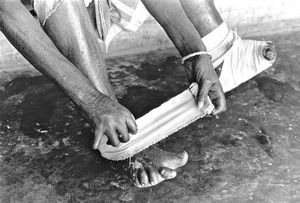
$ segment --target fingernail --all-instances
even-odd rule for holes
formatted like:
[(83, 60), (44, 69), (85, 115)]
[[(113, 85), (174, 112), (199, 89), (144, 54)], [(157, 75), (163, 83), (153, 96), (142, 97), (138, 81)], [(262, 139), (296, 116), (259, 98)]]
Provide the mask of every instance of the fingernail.
[(185, 151), (184, 151), (180, 153), (180, 157), (183, 159), (188, 159), (188, 153)]

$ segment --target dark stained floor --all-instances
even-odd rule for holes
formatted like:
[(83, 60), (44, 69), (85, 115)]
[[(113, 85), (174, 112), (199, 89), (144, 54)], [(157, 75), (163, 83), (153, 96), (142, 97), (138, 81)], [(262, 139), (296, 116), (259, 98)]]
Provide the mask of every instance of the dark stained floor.
[[(287, 202), (300, 202), (300, 33), (292, 33), (284, 35), (263, 36), (262, 38), (273, 40), (277, 46), (278, 58), (273, 67), (227, 94), (228, 111), (220, 116), (220, 119), (210, 118), (199, 120), (159, 143), (159, 146), (170, 151), (186, 150), (191, 155), (187, 165), (180, 169), (176, 178), (149, 189), (139, 189), (134, 187), (126, 176), (118, 170), (118, 165), (111, 166), (101, 158), (99, 153), (91, 148), (93, 138), (90, 125), (81, 115), (71, 101), (53, 84), (44, 77), (18, 78), (0, 88), (0, 202), (114, 202), (124, 201), (141, 202)], [(121, 103), (128, 107), (137, 117), (142, 115), (187, 87), (184, 71), (177, 58), (159, 53), (118, 58), (108, 61), (111, 79)]]

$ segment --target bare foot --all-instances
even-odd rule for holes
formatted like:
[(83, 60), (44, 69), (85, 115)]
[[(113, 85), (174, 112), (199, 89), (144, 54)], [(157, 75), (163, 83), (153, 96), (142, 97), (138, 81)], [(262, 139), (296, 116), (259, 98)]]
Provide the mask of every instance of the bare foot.
[(158, 184), (165, 180), (174, 178), (177, 174), (176, 169), (183, 166), (187, 163), (188, 159), (188, 155), (185, 151), (180, 153), (173, 153), (164, 151), (156, 147), (152, 146), (133, 157), (129, 163), (129, 167), (130, 175), (134, 183), (138, 187), (143, 188), (153, 186)]

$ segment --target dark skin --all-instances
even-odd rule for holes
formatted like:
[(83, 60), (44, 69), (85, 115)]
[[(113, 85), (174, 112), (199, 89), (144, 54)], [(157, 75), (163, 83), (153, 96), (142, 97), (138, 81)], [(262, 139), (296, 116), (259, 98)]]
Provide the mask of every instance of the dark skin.
[[(63, 56), (39, 25), (27, 11), (18, 0), (2, 0), (0, 10), (0, 28), (6, 37), (29, 62), (41, 72), (53, 80), (85, 113), (92, 121), (95, 125), (95, 132), (100, 133), (106, 133), (113, 145), (116, 146), (121, 142), (125, 142), (129, 140), (128, 132), (135, 134), (137, 131), (135, 120), (130, 112), (124, 107), (109, 97), (97, 90), (87, 77)], [(116, 131), (122, 132), (122, 137), (119, 139)], [(94, 148), (98, 148), (97, 139), (95, 141)]]
[[(43, 28), (39, 25), (22, 5), (19, 0), (0, 0), (0, 29), (8, 39), (28, 61), (40, 71), (54, 81), (85, 113), (94, 125), (95, 135), (94, 149), (98, 149), (101, 137), (107, 136), (114, 147), (129, 140), (129, 133), (134, 134), (137, 130), (135, 120), (130, 112), (117, 102), (109, 82), (102, 50), (98, 43), (94, 25), (91, 21), (93, 14), (93, 9), (88, 9), (88, 13), (81, 0), (64, 1), (60, 7), (46, 22)], [(182, 56), (198, 51), (205, 51), (206, 49), (201, 39), (201, 34), (192, 20), (191, 16), (185, 14), (184, 7), (182, 1), (174, 0), (142, 0), (146, 7), (162, 26), (179, 51)], [(153, 147), (148, 149), (137, 155), (141, 168), (129, 168), (136, 170), (134, 182), (139, 187), (149, 187), (176, 176), (175, 169), (184, 165), (187, 160), (187, 153), (176, 154), (162, 151)], [(197, 99), (200, 109), (204, 111), (208, 94), (215, 102), (216, 108), (213, 114), (217, 115), (226, 109), (225, 98), (217, 76), (213, 68), (209, 56), (202, 56), (194, 57), (185, 65), (191, 82), (197, 81), (200, 87)], [(185, 0), (186, 3), (193, 2), (195, 0)], [(205, 16), (214, 16), (214, 13), (209, 13)], [(195, 13), (196, 18), (199, 18), (199, 14)], [(21, 3), (31, 3), (25, 0)], [(266, 54), (271, 55), (267, 50)], [(214, 22), (217, 26), (219, 22)], [(162, 157), (158, 161), (157, 157)]]
[[(84, 12), (79, 20), (74, 22), (65, 24), (68, 30), (74, 29), (68, 25), (74, 26), (75, 32), (69, 33), (67, 39), (75, 38), (71, 44), (80, 48), (78, 49), (74, 48), (72, 55), (72, 48), (67, 50), (59, 49), (66, 41), (56, 38), (51, 32), (56, 24), (48, 24), (55, 18), (53, 14), (47, 21), (43, 30), (39, 24), (29, 13), (19, 0), (0, 0), (0, 29), (11, 43), (32, 65), (55, 82), (82, 110), (90, 119), (94, 125), (95, 133), (94, 149), (99, 149), (99, 141), (103, 135), (107, 135), (113, 146), (118, 146), (120, 142), (125, 142), (129, 140), (129, 133), (135, 134), (137, 130), (134, 117), (128, 110), (117, 102), (109, 82), (105, 64), (100, 47), (88, 16), (87, 11), (81, 0), (75, 1), (64, 1), (65, 5), (62, 4), (55, 14), (58, 14), (61, 9), (65, 17), (66, 11), (70, 12), (69, 17), (78, 18), (77, 13)], [(144, 153), (150, 152), (156, 156), (162, 156), (165, 158), (150, 164), (144, 160), (138, 168), (129, 164), (129, 170), (134, 171), (133, 180), (138, 187), (147, 187), (155, 185), (167, 179), (173, 178), (177, 175), (175, 169), (186, 164), (187, 160), (187, 153), (166, 153), (162, 154), (160, 150), (155, 148), (148, 148)], [(64, 18), (58, 22), (67, 22), (68, 18)], [(138, 160), (143, 159), (141, 155), (137, 155)], [(77, 57), (82, 59), (76, 61)], [(55, 32), (57, 35), (61, 32)], [(148, 156), (149, 160), (152, 158)]]
[[(211, 32), (220, 25), (223, 21), (219, 13), (215, 7), (213, 0), (142, 0), (145, 6), (154, 18), (158, 21), (174, 44), (181, 55), (183, 57), (193, 53), (207, 50), (202, 40), (202, 38)], [(217, 116), (226, 110), (226, 101), (223, 90), (216, 72), (208, 55), (200, 55), (191, 58), (184, 63), (189, 81), (198, 83), (200, 88), (199, 88), (196, 100), (200, 111), (204, 112), (208, 105), (208, 95), (215, 107), (211, 115)], [(271, 43), (268, 44), (263, 51), (263, 56), (268, 60), (272, 60), (276, 58), (275, 46)], [(221, 70), (222, 64), (215, 68), (217, 70)]]
[[(84, 75), (80, 74), (79, 71), (74, 71), (75, 67), (71, 67), (72, 71), (69, 73), (67, 67), (74, 66), (65, 60), (57, 50), (54, 44), (48, 38), (42, 30), (27, 12), (20, 12), (22, 9), (17, 0), (10, 1), (4, 0), (1, 9), (3, 13), (15, 17), (14, 13), (18, 13), (18, 18), (5, 19), (6, 15), (2, 15), (1, 26), (1, 30), (20, 52), (26, 58), (40, 71), (54, 80), (71, 98), (76, 104), (82, 108), (95, 124), (95, 134), (100, 134), (95, 138), (94, 148), (98, 148), (100, 139), (103, 134), (107, 135), (114, 146), (118, 146), (120, 142), (125, 142), (129, 140), (129, 133), (135, 133), (137, 129), (134, 119), (127, 109), (100, 92), (91, 87), (90, 83)], [(181, 8), (174, 8), (180, 11), (181, 18), (176, 17), (169, 12), (168, 15), (159, 15), (165, 11), (160, 11), (160, 8), (168, 8), (169, 4), (181, 6), (169, 0), (162, 1), (163, 6), (157, 8), (158, 2), (144, 0), (143, 2), (155, 18), (160, 22), (179, 51), (183, 56), (196, 51), (205, 51), (205, 47), (196, 31), (186, 17)], [(200, 56), (194, 66), (191, 81), (196, 80), (201, 86), (197, 99), (200, 110), (204, 110), (205, 105), (208, 93), (212, 98), (216, 100), (216, 108), (213, 114), (217, 114), (225, 110), (226, 106), (225, 98), (217, 76), (212, 66), (210, 59), (206, 56)], [(83, 92), (89, 97), (94, 97), (89, 99), (89, 105), (85, 101), (81, 101), (78, 88), (71, 88), (71, 81), (80, 81), (82, 85), (82, 89), (91, 90)], [(62, 75), (68, 78), (74, 78), (67, 83), (63, 80), (58, 79)], [(25, 50), (20, 50), (20, 44), (33, 48)], [(95, 106), (99, 103), (107, 107), (99, 110)], [(49, 63), (56, 62), (55, 67), (49, 68)], [(47, 39), (45, 40), (34, 41), (31, 39), (40, 39)], [(22, 28), (17, 23), (28, 26)], [(22, 36), (16, 36), (22, 33), (26, 34)], [(36, 47), (45, 47), (45, 49), (39, 49)], [(62, 71), (58, 67), (65, 67)], [(36, 59), (47, 58), (44, 60), (36, 60)], [(48, 55), (49, 52), (55, 53)], [(118, 134), (123, 135), (119, 138)], [(173, 19), (182, 19), (176, 21)], [(53, 57), (44, 57), (49, 55)], [(73, 79), (78, 78), (78, 80)]]
[[(207, 51), (205, 46), (197, 30), (188, 17), (182, 8), (182, 3), (178, 0), (166, 0), (162, 1), (158, 0), (142, 0), (147, 9), (152, 15), (162, 26), (170, 38), (181, 55), (182, 56), (201, 51)], [(199, 85), (199, 91), (196, 100), (200, 111), (204, 112), (208, 104), (207, 99), (208, 95), (214, 103), (215, 107), (214, 111), (211, 113), (214, 115), (218, 115), (226, 110), (226, 100), (220, 83), (209, 56), (207, 55), (195, 56), (188, 61), (192, 62), (185, 64), (188, 74), (188, 78), (190, 82), (197, 82)], [(170, 7), (172, 8), (172, 12), (168, 12)]]

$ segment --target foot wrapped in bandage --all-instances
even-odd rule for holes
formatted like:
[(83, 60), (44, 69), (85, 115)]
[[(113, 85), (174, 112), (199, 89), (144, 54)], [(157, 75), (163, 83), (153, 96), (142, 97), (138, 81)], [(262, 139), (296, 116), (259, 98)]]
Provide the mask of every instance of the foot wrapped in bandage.
[(276, 58), (276, 53), (274, 45), (271, 42), (251, 40), (243, 40), (238, 36), (236, 31), (231, 31), (225, 23), (221, 25), (202, 39), (207, 48), (209, 53), (212, 55), (213, 67), (221, 69), (219, 78), (223, 88), (224, 93), (229, 91), (263, 71), (272, 65)]

